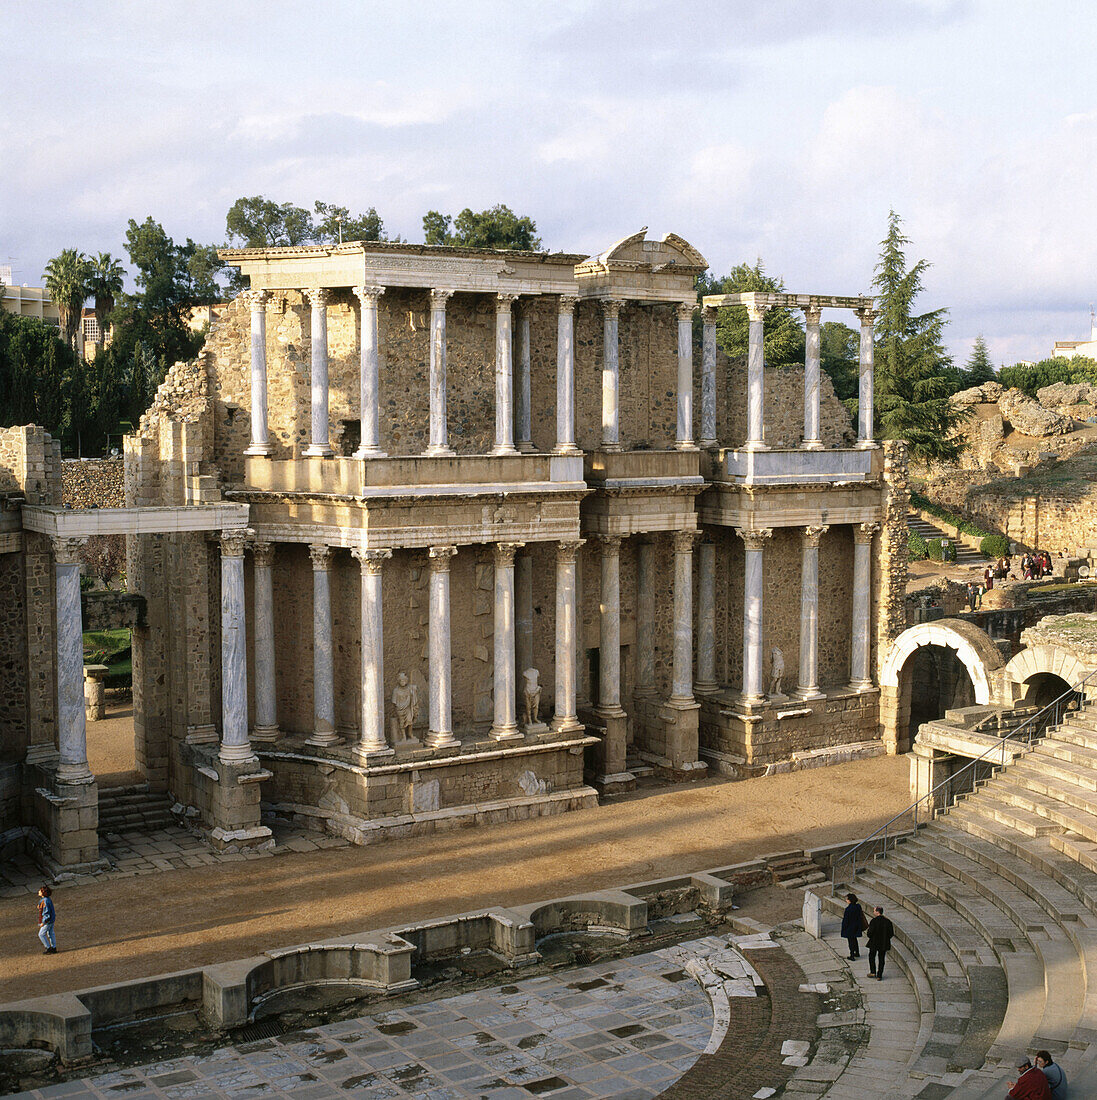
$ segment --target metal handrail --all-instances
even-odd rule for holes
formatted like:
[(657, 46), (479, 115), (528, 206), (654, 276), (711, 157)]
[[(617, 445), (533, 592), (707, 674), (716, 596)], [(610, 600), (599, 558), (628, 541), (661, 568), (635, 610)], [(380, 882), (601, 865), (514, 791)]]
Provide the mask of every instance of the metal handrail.
[(1031, 744), (1033, 737), (1032, 727), (1049, 711), (1055, 712), (1058, 716), (1043, 728), (1061, 724), (1063, 714), (1057, 710), (1064, 701), (1068, 703), (1078, 696), (1080, 703), (1084, 698), (1083, 688), (1097, 673), (1095, 669), (1067, 691), (1032, 715), (1011, 732), (1001, 736), (998, 743), (986, 749), (980, 756), (973, 759), (887, 821), (871, 834), (831, 861), (831, 894), (836, 893), (838, 881), (838, 868), (848, 860), (853, 860), (849, 881), (852, 886), (857, 874), (856, 852), (882, 837), (881, 853), (887, 854), (888, 830), (898, 821), (913, 814), (914, 828), (918, 828), (918, 807), (931, 799), (946, 785), (950, 787), (958, 777), (975, 767), (993, 753), (1000, 752), (1003, 743), (1019, 739), (1021, 734), (1025, 733), (1025, 743)]

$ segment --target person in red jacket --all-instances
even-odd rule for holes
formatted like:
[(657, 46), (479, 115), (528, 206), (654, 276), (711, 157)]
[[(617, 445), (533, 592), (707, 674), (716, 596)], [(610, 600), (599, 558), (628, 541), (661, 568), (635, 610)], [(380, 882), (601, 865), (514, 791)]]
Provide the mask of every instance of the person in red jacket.
[(1012, 1100), (1050, 1100), (1050, 1090), (1047, 1078), (1041, 1070), (1033, 1066), (1027, 1058), (1018, 1065), (1019, 1077), (1015, 1082), (1010, 1082), (1010, 1090), (1006, 1096)]

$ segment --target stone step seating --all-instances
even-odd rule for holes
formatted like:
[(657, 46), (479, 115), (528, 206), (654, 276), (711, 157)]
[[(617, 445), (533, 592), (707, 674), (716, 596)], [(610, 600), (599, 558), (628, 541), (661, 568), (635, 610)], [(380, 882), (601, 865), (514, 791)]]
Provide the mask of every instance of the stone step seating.
[(166, 794), (151, 791), (147, 783), (100, 789), (98, 799), (99, 819), (98, 834), (138, 832), (145, 833), (169, 827), (177, 823), (170, 811), (170, 803)]
[(907, 524), (909, 532), (920, 534), (925, 540), (936, 539), (947, 539), (956, 547), (956, 564), (961, 565), (985, 564), (986, 560), (982, 554), (970, 548), (933, 524), (922, 519), (916, 513), (909, 513), (907, 519)]
[(825, 881), (827, 877), (812, 860), (801, 850), (767, 857), (765, 861), (768, 870), (772, 872), (777, 884), (787, 889), (797, 889)]

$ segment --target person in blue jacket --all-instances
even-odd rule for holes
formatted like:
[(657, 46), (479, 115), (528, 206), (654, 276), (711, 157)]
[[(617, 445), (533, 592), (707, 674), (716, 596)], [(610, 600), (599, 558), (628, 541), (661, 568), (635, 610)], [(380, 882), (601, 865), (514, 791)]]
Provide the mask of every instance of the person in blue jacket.
[(864, 931), (865, 923), (863, 911), (855, 894), (851, 893), (846, 895), (848, 903), (843, 913), (841, 932), (842, 937), (847, 940), (849, 947), (849, 960), (860, 958), (859, 943), (859, 938)]
[(40, 899), (37, 907), (39, 922), (39, 937), (45, 949), (43, 954), (53, 954), (57, 952), (54, 936), (55, 908), (51, 898), (51, 889), (47, 886), (42, 886), (38, 893)]

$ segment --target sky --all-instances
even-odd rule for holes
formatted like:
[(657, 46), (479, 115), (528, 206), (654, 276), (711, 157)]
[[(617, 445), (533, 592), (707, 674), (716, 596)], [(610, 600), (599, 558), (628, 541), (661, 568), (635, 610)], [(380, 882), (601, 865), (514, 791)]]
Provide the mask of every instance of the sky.
[(65, 246), (125, 257), (125, 224), (151, 215), (177, 240), (224, 243), (226, 211), (238, 196), (257, 195), (310, 207), (316, 199), (380, 213), (388, 233), (421, 242), (423, 213), (505, 204), (534, 219), (546, 249), (593, 254), (646, 225), (652, 237), (675, 232), (700, 249), (717, 275), (758, 258), (795, 293), (868, 293), (891, 208), (902, 217), (910, 259), (930, 262), (918, 309), (949, 308), (946, 342), (959, 363), (983, 333), (995, 364), (1047, 357), (1055, 339), (1088, 339), (1091, 302), (1097, 300), (1097, 65), (1097, 5), (1086, 0), (673, 0), (434, 1), (428, 4), (350, 0), (95, 0), (4, 0), (0, 5), (0, 264), (12, 263), (15, 281), (40, 286), (44, 264)]

